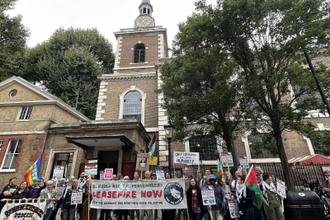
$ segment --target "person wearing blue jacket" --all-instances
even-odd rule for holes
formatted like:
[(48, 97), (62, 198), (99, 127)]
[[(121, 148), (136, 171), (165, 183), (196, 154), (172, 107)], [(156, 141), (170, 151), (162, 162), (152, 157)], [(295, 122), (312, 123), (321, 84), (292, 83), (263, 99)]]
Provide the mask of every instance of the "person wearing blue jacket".
[(236, 194), (239, 208), (239, 212), (242, 220), (253, 220), (254, 218), (254, 209), (253, 205), (254, 197), (250, 189), (244, 184), (245, 182), (245, 176), (240, 176), (242, 177), (238, 177), (238, 187), (236, 190)]

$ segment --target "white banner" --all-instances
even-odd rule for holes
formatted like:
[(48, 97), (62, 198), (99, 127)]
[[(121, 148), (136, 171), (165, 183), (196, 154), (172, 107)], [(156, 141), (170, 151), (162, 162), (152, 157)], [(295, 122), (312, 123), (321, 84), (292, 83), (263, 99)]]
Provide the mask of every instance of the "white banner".
[(183, 179), (177, 180), (161, 180), (139, 181), (92, 181), (92, 191), (93, 195), (90, 207), (97, 209), (133, 209), (137, 210), (142, 209), (186, 209), (187, 207), (185, 193), (185, 183)]
[(174, 151), (174, 163), (183, 164), (192, 164), (199, 165), (199, 153), (197, 152), (182, 152)]
[(45, 210), (46, 202), (45, 200), (38, 202), (38, 200), (34, 200), (33, 202), (19, 202), (15, 203), (9, 202), (11, 203), (6, 203), (1, 212), (0, 217), (1, 220), (15, 220), (19, 219), (26, 220), (42, 220), (45, 214)]

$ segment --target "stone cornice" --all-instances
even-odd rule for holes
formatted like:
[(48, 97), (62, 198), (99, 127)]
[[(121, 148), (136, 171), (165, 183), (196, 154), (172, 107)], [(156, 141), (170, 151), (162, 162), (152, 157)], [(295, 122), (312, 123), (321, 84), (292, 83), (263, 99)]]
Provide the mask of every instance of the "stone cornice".
[(134, 73), (132, 74), (118, 74), (104, 75), (100, 77), (97, 78), (101, 80), (102, 81), (114, 81), (129, 80), (146, 79), (157, 79), (157, 75), (155, 74), (146, 74)]

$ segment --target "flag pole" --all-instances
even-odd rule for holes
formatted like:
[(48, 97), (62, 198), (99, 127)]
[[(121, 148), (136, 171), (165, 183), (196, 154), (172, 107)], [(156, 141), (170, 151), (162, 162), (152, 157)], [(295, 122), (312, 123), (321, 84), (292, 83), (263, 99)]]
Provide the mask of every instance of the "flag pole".
[(87, 192), (88, 200), (88, 216), (87, 220), (91, 219), (90, 218), (90, 195), (89, 195), (91, 191), (91, 187), (90, 183), (91, 175), (89, 175), (88, 178), (88, 194)]

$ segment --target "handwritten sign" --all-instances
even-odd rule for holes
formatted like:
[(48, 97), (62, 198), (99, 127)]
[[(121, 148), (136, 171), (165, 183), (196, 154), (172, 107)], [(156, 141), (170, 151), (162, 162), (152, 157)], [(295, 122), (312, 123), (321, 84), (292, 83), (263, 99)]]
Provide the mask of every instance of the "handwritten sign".
[(246, 156), (240, 156), (239, 159), (240, 166), (241, 168), (245, 168), (248, 169), (249, 168), (249, 164), (248, 160)]
[(221, 157), (223, 166), (226, 167), (232, 167), (234, 166), (233, 159), (231, 152), (221, 152)]
[(212, 205), (216, 205), (216, 202), (214, 192), (213, 186), (208, 185), (206, 186), (201, 187), (201, 191), (202, 195), (203, 205), (207, 205), (205, 206)]
[(229, 209), (231, 218), (233, 219), (235, 218), (239, 218), (240, 216), (239, 212), (238, 203), (236, 202), (228, 202)]
[(277, 186), (277, 194), (285, 198), (286, 198), (286, 193), (285, 182), (284, 182), (281, 180), (277, 178), (276, 180)]
[(192, 164), (199, 165), (199, 153), (197, 152), (179, 152), (175, 151), (174, 154), (174, 163), (183, 164)]
[(165, 179), (164, 172), (165, 171), (160, 170), (156, 170), (156, 172), (157, 180), (161, 180)]
[(83, 193), (81, 192), (73, 191), (71, 197), (71, 205), (82, 204), (82, 197)]
[(102, 178), (107, 179), (112, 179), (113, 171), (112, 167), (110, 170), (110, 168), (106, 168), (104, 172), (104, 177)]
[(99, 162), (95, 159), (91, 159), (87, 161), (89, 162), (85, 165), (85, 173), (88, 175), (97, 175), (97, 162)]

